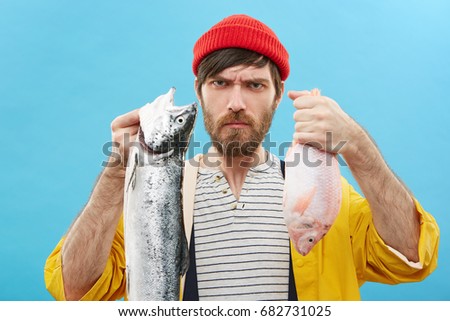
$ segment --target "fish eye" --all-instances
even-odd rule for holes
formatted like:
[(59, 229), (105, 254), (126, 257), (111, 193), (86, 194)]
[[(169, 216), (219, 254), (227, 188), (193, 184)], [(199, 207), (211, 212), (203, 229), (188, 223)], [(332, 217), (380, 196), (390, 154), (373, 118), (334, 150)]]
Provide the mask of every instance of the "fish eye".
[(186, 119), (182, 116), (180, 116), (176, 118), (175, 121), (176, 123), (180, 125), (184, 124), (185, 120)]
[(313, 238), (309, 238), (308, 241), (309, 243), (313, 243), (314, 239)]

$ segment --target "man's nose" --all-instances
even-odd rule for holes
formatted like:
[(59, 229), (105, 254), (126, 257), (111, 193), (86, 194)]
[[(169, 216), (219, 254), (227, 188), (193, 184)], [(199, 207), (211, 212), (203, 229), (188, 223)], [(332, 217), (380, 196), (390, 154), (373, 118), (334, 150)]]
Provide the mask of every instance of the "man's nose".
[(240, 86), (234, 86), (230, 94), (228, 105), (228, 109), (234, 111), (232, 112), (237, 112), (246, 108), (246, 107)]

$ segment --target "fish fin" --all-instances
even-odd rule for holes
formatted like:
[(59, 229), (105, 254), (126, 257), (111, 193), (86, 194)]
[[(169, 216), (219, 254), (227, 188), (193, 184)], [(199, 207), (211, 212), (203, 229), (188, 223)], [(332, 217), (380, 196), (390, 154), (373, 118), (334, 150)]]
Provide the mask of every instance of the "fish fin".
[(316, 191), (316, 187), (313, 187), (307, 194), (299, 198), (293, 209), (293, 212), (296, 213), (296, 212), (300, 215), (302, 215), (309, 206), (311, 203)]
[(130, 277), (129, 268), (130, 267), (126, 266), (126, 275), (125, 279), (126, 285), (126, 295), (129, 296), (130, 292)]
[(181, 245), (180, 258), (181, 266), (180, 271), (180, 275), (183, 276), (187, 271), (189, 267), (189, 250), (186, 236), (184, 228), (184, 226), (182, 226)]
[(311, 90), (311, 95), (314, 96), (321, 96), (320, 91), (318, 88), (315, 88)]
[(132, 173), (129, 181), (127, 187), (127, 191), (126, 189), (127, 193), (130, 186), (131, 183), (131, 185), (133, 190), (134, 190), (136, 183), (136, 171), (138, 164), (138, 157), (136, 153), (135, 155), (135, 161)]

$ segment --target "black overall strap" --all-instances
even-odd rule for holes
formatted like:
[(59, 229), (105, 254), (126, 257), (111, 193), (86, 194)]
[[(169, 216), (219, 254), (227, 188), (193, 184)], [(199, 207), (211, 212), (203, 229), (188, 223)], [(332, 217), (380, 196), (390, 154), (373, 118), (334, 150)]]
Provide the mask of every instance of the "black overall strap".
[(194, 229), (192, 226), (192, 231), (191, 236), (189, 252), (189, 268), (186, 275), (185, 283), (184, 288), (183, 301), (199, 301), (198, 283), (197, 278), (196, 264), (195, 247)]
[(289, 273), (289, 284), (288, 301), (298, 301), (297, 293), (296, 289), (295, 280), (293, 272), (293, 265), (291, 251), (290, 249), (290, 254)]
[(285, 161), (281, 160), (280, 159), (281, 170), (283, 178), (285, 178), (285, 165), (286, 167)]
[[(293, 266), (291, 248), (290, 250), (290, 254), (289, 273), (289, 287), (288, 300), (291, 301), (296, 301), (298, 300), (293, 271)], [(285, 161), (281, 160), (280, 159), (281, 170), (283, 177), (284, 179), (285, 177), (285, 165), (286, 167)]]

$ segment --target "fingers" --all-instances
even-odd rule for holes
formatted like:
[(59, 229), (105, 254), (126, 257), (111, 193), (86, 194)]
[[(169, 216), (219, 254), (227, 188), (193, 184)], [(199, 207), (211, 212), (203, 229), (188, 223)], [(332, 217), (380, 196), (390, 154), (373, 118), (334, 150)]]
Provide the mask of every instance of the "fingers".
[(288, 97), (293, 100), (305, 96), (310, 96), (308, 95), (315, 96), (320, 96), (320, 90), (316, 88), (315, 88), (310, 91), (306, 90), (298, 91), (289, 91), (288, 93)]
[(293, 139), (295, 143), (297, 143), (309, 145), (319, 147), (320, 143), (317, 140), (317, 135), (313, 133), (303, 132), (295, 132), (293, 135)]
[(114, 119), (111, 124), (112, 136), (112, 141), (117, 144), (115, 147), (116, 152), (120, 154), (121, 158), (121, 162), (122, 166), (126, 166), (130, 145), (135, 142), (137, 134), (138, 134), (140, 125), (139, 117), (139, 113), (140, 107), (127, 113), (119, 116)]
[(317, 105), (321, 104), (326, 103), (326, 98), (321, 96), (320, 95), (320, 91), (315, 88), (310, 91), (306, 90), (298, 91), (288, 91), (288, 97), (294, 100), (293, 104), (295, 108), (300, 109), (309, 109), (313, 108)]
[(316, 129), (316, 123), (314, 122), (308, 121), (310, 122), (296, 122), (294, 126), (295, 130), (295, 132), (297, 132), (301, 133), (301, 132), (305, 133), (309, 132), (310, 133), (314, 132)]
[(139, 112), (140, 108), (139, 108), (122, 115), (121, 115), (114, 119), (112, 123), (111, 124), (111, 129), (114, 131), (118, 130), (122, 128), (125, 128), (139, 125)]
[(293, 103), (294, 107), (298, 109), (310, 109), (315, 107), (319, 105), (326, 104), (327, 102), (325, 97), (321, 96), (319, 96), (305, 95), (295, 99)]
[(126, 128), (121, 130), (121, 132), (125, 132), (131, 134), (129, 135), (134, 136), (138, 133), (140, 126), (139, 124), (131, 126), (130, 126)]
[(295, 127), (293, 138), (295, 142), (305, 144), (312, 145), (317, 144), (316, 141), (322, 136), (317, 133), (321, 133), (324, 126), (323, 120), (325, 118), (322, 104), (323, 105), (327, 103), (326, 98), (320, 96), (320, 92), (317, 88), (310, 91), (305, 90), (301, 91), (288, 91), (288, 97), (294, 100), (293, 105), (297, 109), (294, 113)]
[(315, 115), (313, 111), (310, 109), (305, 109), (303, 110), (296, 110), (293, 115), (294, 120), (297, 122), (307, 122), (311, 121), (315, 119)]
[(293, 100), (294, 100), (300, 97), (310, 95), (310, 91), (306, 90), (302, 90), (304, 91), (288, 91), (288, 97)]
[(122, 144), (126, 145), (131, 142), (134, 142), (138, 133), (139, 129), (139, 124), (135, 125), (124, 128), (120, 128), (112, 131), (112, 138), (113, 142), (119, 143), (122, 147)]

